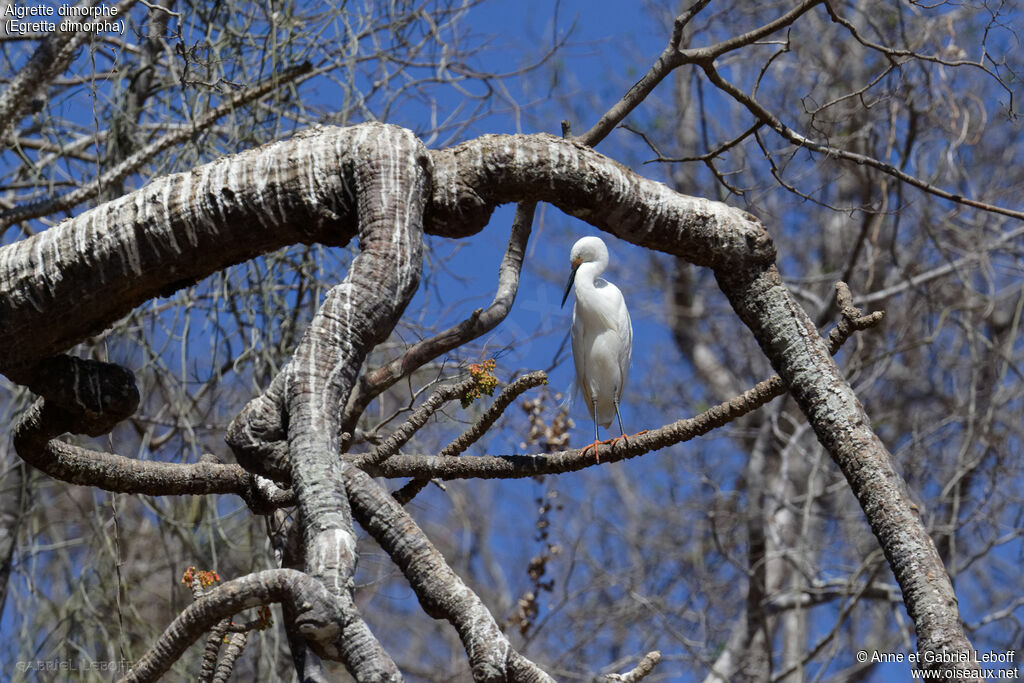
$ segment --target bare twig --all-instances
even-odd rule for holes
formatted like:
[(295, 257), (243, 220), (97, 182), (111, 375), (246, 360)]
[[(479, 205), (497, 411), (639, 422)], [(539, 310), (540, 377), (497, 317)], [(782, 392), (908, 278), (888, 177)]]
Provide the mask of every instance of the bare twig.
[[(441, 450), (438, 455), (442, 457), (454, 457), (460, 455), (488, 431), (509, 405), (526, 390), (547, 383), (546, 373), (538, 371), (519, 378), (507, 386), (493, 403), (471, 427)], [(392, 495), (403, 506), (413, 499), (429, 482), (429, 478), (418, 478), (411, 481)]]
[(652, 673), (654, 669), (660, 661), (662, 656), (660, 651), (655, 650), (645, 655), (634, 669), (624, 674), (609, 674), (604, 677), (608, 680), (617, 681), (624, 683), (635, 683), (645, 678)]
[[(8, 136), (31, 105), (33, 98), (55, 78), (68, 67), (77, 48), (92, 36), (92, 32), (89, 28), (71, 32), (59, 28), (44, 38), (27, 63), (12, 80), (9, 86), (0, 96), (0, 145), (4, 146), (8, 144)], [(138, 0), (125, 0), (116, 6), (117, 14), (124, 15)]]
[(905, 182), (925, 192), (952, 202), (1019, 219), (1024, 219), (1024, 211), (1019, 211), (979, 201), (947, 191), (908, 173), (891, 164), (870, 156), (842, 149), (812, 140), (798, 133), (784, 124), (779, 118), (756, 100), (722, 77), (711, 61), (701, 61), (700, 66), (713, 84), (741, 104), (760, 121), (774, 130), (787, 140), (795, 145), (836, 158), (871, 167)]

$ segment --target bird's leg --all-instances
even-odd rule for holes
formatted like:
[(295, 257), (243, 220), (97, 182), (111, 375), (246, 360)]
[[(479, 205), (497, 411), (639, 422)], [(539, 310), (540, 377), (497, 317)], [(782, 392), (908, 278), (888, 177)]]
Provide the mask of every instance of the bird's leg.
[(585, 447), (581, 450), (581, 455), (584, 454), (587, 449), (592, 447), (594, 449), (596, 461), (599, 465), (600, 460), (598, 448), (599, 443), (604, 443), (599, 441), (599, 436), (597, 418), (597, 403), (596, 396), (592, 402), (593, 408), (593, 417), (595, 432), (594, 443)]
[(628, 444), (628, 439), (624, 433), (619, 410), (618, 400), (613, 398), (613, 403), (615, 410), (616, 416), (620, 430), (620, 437), (612, 438), (602, 443), (607, 443), (611, 446), (619, 440), (626, 440)]
[[(623, 440), (628, 444), (629, 436), (625, 435), (622, 425), (618, 401), (613, 399), (613, 405), (614, 405), (619, 428), (620, 428), (620, 436), (601, 443), (607, 443), (612, 445), (619, 440)], [(647, 432), (649, 430), (643, 430), (631, 436), (638, 436)]]
[(625, 438), (625, 436), (622, 424), (621, 417), (619, 409), (619, 404), (617, 399), (613, 398), (613, 403), (619, 428), (620, 428), (620, 438)]

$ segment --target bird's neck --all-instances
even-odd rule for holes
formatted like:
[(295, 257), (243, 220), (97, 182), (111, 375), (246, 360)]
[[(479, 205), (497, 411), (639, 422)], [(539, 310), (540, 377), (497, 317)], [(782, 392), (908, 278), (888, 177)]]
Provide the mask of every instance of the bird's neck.
[(593, 290), (595, 286), (595, 282), (600, 274), (605, 270), (602, 265), (594, 263), (584, 263), (578, 268), (575, 280), (575, 286), (578, 291), (586, 291)]

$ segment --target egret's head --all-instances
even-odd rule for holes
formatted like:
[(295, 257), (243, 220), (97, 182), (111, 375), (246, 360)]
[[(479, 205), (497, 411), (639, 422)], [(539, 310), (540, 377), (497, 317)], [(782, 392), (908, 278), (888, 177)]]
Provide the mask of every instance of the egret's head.
[(595, 236), (588, 236), (580, 239), (573, 245), (570, 254), (571, 272), (563, 295), (562, 304), (563, 308), (575, 280), (576, 273), (583, 263), (595, 263), (597, 268), (594, 274), (598, 274), (604, 270), (608, 262), (608, 252), (605, 243), (599, 238)]
[(607, 248), (603, 240), (595, 236), (588, 236), (580, 239), (573, 245), (570, 254), (570, 261), (573, 269), (578, 268), (582, 263), (593, 262), (606, 265), (609, 257)]

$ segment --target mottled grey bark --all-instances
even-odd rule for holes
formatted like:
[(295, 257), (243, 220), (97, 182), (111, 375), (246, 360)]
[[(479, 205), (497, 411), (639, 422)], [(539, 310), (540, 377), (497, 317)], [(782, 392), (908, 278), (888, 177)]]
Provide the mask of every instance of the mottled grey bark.
[[(322, 128), (161, 180), (0, 251), (0, 371), (56, 400), (46, 372), (54, 356), (147, 300), (233, 263), (288, 243), (318, 241), (342, 245), (358, 234), (360, 251), (344, 281), (330, 291), (285, 370), (235, 421), (228, 436), (242, 463), (259, 470), (263, 454), (275, 459), (262, 470), (289, 478), (298, 503), (305, 573), (331, 596), (330, 609), (316, 615), (319, 624), (335, 624), (306, 633), (318, 655), (343, 660), (358, 678), (397, 679), (398, 671), (359, 617), (350, 597), (356, 558), (351, 506), (409, 578), (427, 612), (449, 620), (459, 632), (478, 677), (489, 680), (543, 679), (544, 674), (508, 647), (483, 604), (464, 586), (404, 512), (342, 454), (341, 417), (367, 353), (390, 333), (418, 284), (423, 230), (455, 238), (480, 231), (498, 203), (542, 200), (631, 242), (713, 268), (724, 292), (757, 340), (853, 488), (900, 584), (923, 650), (968, 650), (949, 579), (886, 451), (806, 313), (792, 299), (775, 271), (773, 241), (755, 217), (720, 203), (680, 195), (579, 144), (550, 136), (485, 136), (451, 149), (430, 152), (408, 131), (375, 123), (346, 129)], [(89, 410), (87, 405), (60, 405), (60, 410)], [(708, 417), (708, 425), (729, 417), (723, 412)], [(181, 635), (171, 632), (167, 642), (179, 643)], [(72, 403), (82, 403), (76, 386)], [(171, 648), (162, 638), (157, 650)]]
[[(353, 466), (340, 458), (341, 408), (354, 386), (366, 354), (390, 334), (419, 284), (422, 256), (422, 215), (429, 163), (425, 148), (409, 131), (386, 126), (363, 126), (352, 140), (341, 169), (354, 198), (359, 231), (360, 253), (355, 259), (344, 282), (332, 289), (304, 335), (287, 370), (284, 401), (288, 416), (287, 433), (293, 486), (303, 524), (306, 570), (337, 596), (346, 612), (356, 612), (352, 597), (356, 559), (356, 545), (344, 475)], [(369, 680), (400, 679), (395, 665), (367, 630), (354, 631), (343, 641), (350, 670), (361, 671)]]
[(317, 242), (343, 246), (356, 234), (354, 196), (338, 170), (357, 130), (330, 128), (310, 131), (285, 142), (268, 145), (208, 164), (192, 171), (160, 178), (139, 190), (67, 220), (48, 230), (0, 249), (0, 290), (5, 295), (0, 305), (0, 371), (15, 381), (28, 385), (31, 364), (63, 351), (87, 336), (99, 332), (143, 302), (174, 291), (223, 268), (288, 244)]
[(362, 471), (350, 466), (345, 473), (354, 511), (361, 524), (387, 552), (409, 581), (425, 612), (435, 618), (448, 620), (457, 630), (468, 655), (474, 679), (478, 681), (552, 681), (550, 677), (514, 650), (485, 604), (454, 572), (404, 509)]

